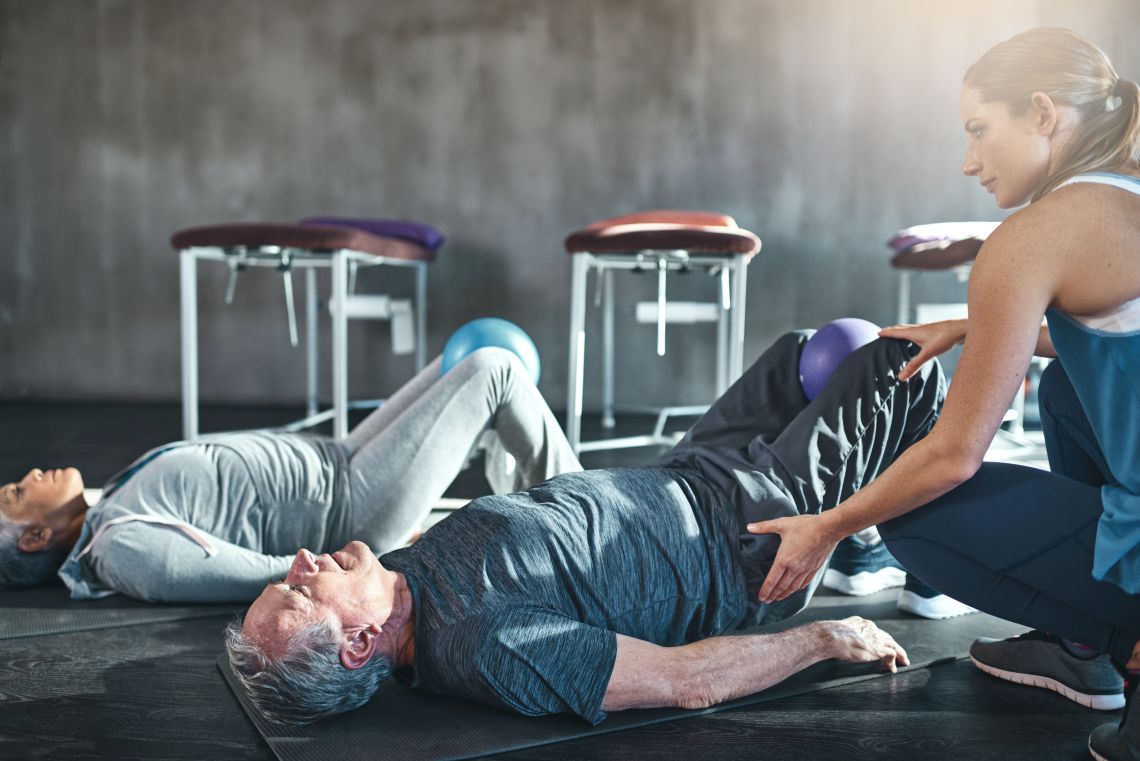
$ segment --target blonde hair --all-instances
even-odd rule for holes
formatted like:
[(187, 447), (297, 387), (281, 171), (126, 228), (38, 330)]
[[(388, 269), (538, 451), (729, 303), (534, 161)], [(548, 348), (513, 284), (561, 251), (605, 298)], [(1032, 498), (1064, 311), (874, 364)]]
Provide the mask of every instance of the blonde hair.
[(1032, 200), (1037, 200), (1071, 177), (1087, 172), (1137, 169), (1140, 165), (1140, 90), (1136, 83), (1119, 77), (1105, 53), (1085, 38), (1070, 30), (1058, 28), (1035, 28), (1017, 35), (993, 47), (966, 71), (962, 85), (976, 90), (982, 102), (1002, 102), (1015, 117), (1024, 114), (1030, 105), (1033, 92), (1043, 92), (1056, 103), (1076, 109), (1081, 119), (1071, 138), (1062, 148), (1056, 165), (1033, 195)]

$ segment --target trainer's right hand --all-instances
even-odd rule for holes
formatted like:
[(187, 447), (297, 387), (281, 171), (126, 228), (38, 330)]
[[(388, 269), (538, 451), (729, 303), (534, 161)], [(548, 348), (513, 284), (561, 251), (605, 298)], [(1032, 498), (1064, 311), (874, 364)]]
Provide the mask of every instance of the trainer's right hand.
[(918, 325), (909, 324), (892, 326), (879, 331), (879, 337), (909, 340), (920, 347), (919, 353), (906, 364), (899, 374), (899, 380), (904, 381), (915, 375), (926, 362), (948, 351), (965, 340), (967, 320), (949, 320)]

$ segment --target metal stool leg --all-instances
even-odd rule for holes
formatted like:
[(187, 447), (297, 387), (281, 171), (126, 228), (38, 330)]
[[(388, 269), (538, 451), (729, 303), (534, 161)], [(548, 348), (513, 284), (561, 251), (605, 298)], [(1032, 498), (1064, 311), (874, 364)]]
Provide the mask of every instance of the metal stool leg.
[(716, 393), (718, 398), (729, 388), (728, 345), (729, 321), (731, 313), (731, 291), (730, 270), (726, 267), (722, 267), (719, 273), (719, 310), (717, 323), (716, 374)]
[(183, 249), (180, 253), (180, 302), (181, 318), (180, 322), (181, 344), (182, 400), (183, 438), (189, 441), (198, 438), (198, 357), (196, 257), (192, 252)]
[(569, 355), (567, 417), (566, 433), (573, 453), (578, 454), (581, 437), (581, 426), (584, 367), (586, 282), (589, 265), (589, 255), (580, 253), (572, 255), (572, 280)]
[(306, 345), (306, 411), (307, 418), (315, 415), (319, 412), (318, 339), (318, 301), (316, 277), (316, 270), (309, 266), (305, 271)]
[(344, 439), (348, 433), (347, 416), (348, 388), (347, 379), (347, 316), (346, 312), (347, 278), (347, 257), (345, 251), (340, 250), (333, 252), (331, 271), (331, 296), (330, 300), (332, 331), (332, 390), (334, 417), (333, 422), (333, 436), (337, 439)]
[(909, 272), (905, 270), (899, 270), (899, 277), (898, 301), (897, 314), (897, 324), (906, 324), (910, 322), (910, 305), (911, 277)]
[(415, 360), (417, 373), (426, 365), (426, 350), (427, 332), (426, 321), (427, 317), (428, 277), (428, 266), (426, 262), (421, 262), (416, 265), (415, 301), (416, 337)]
[(733, 296), (731, 306), (731, 317), (729, 343), (729, 373), (728, 384), (734, 383), (743, 373), (743, 360), (744, 340), (746, 321), (746, 310), (747, 262), (744, 257), (737, 256), (733, 264)]
[(603, 409), (601, 424), (603, 428), (610, 429), (615, 427), (614, 406), (615, 402), (614, 387), (614, 365), (615, 361), (614, 328), (614, 317), (613, 272), (610, 268), (602, 269), (603, 287)]

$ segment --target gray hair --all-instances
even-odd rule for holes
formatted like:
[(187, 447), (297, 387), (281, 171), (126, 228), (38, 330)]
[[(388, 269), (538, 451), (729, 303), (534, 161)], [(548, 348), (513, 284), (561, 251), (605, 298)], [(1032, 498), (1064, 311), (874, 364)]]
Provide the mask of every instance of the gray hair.
[(50, 549), (32, 553), (22, 552), (17, 545), (26, 526), (0, 516), (0, 589), (31, 586), (46, 582), (56, 574), (66, 558), (68, 549)]
[(357, 708), (365, 704), (392, 673), (391, 658), (375, 655), (360, 669), (351, 670), (341, 665), (339, 648), (340, 629), (332, 618), (326, 618), (305, 626), (290, 636), (283, 657), (271, 660), (262, 649), (243, 635), (240, 619), (231, 622), (225, 630), (225, 645), (231, 668), (260, 712), (269, 720), (281, 723), (305, 724)]

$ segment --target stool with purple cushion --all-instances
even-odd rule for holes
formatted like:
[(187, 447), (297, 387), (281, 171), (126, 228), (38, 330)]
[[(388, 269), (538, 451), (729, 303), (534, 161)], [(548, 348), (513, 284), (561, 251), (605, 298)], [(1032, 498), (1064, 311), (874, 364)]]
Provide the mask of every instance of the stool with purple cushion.
[[(614, 427), (614, 271), (657, 273), (657, 301), (637, 305), (638, 320), (656, 322), (657, 354), (663, 357), (666, 347), (666, 322), (715, 322), (717, 326), (716, 390), (719, 396), (743, 372), (746, 284), (747, 266), (762, 244), (755, 234), (738, 226), (731, 216), (711, 212), (660, 210), (625, 215), (596, 222), (568, 235), (564, 248), (572, 257), (572, 282), (567, 421), (567, 436), (575, 452), (674, 443), (674, 438), (663, 433), (668, 416), (701, 414), (708, 405), (624, 409), (650, 410), (658, 414), (653, 434), (581, 442), (581, 425), (585, 346), (585, 318), (588, 272), (597, 271), (603, 307), (603, 427)], [(718, 299), (709, 303), (667, 303), (666, 279), (668, 272), (704, 271), (717, 279)]]
[[(231, 272), (225, 303), (232, 303), (237, 274), (250, 267), (272, 267), (282, 274), (292, 344), (298, 345), (292, 285), (292, 269), (304, 269), (306, 278), (306, 329), (307, 417), (287, 427), (295, 431), (332, 418), (334, 435), (339, 438), (347, 434), (347, 410), (353, 406), (375, 406), (376, 402), (349, 402), (347, 390), (347, 321), (351, 319), (388, 319), (393, 327), (393, 350), (399, 354), (414, 351), (417, 371), (426, 364), (427, 269), (445, 239), (437, 230), (418, 223), (392, 220), (321, 218), (295, 223), (235, 223), (183, 229), (172, 236), (171, 244), (180, 254), (182, 376), (183, 390), (183, 435), (187, 440), (198, 437), (197, 262), (201, 260), (223, 262)], [(329, 307), (332, 326), (332, 409), (318, 412), (316, 268), (328, 268), (331, 272)], [(381, 265), (413, 268), (415, 275), (415, 299), (399, 300), (383, 295), (358, 296), (353, 292), (356, 269)]]
[(918, 225), (900, 230), (886, 243), (892, 252), (891, 266), (900, 270), (898, 305), (898, 323), (910, 323), (912, 272), (948, 271), (954, 273), (962, 283), (968, 278), (973, 261), (985, 240), (1000, 223), (970, 221), (966, 222), (949, 222)]

